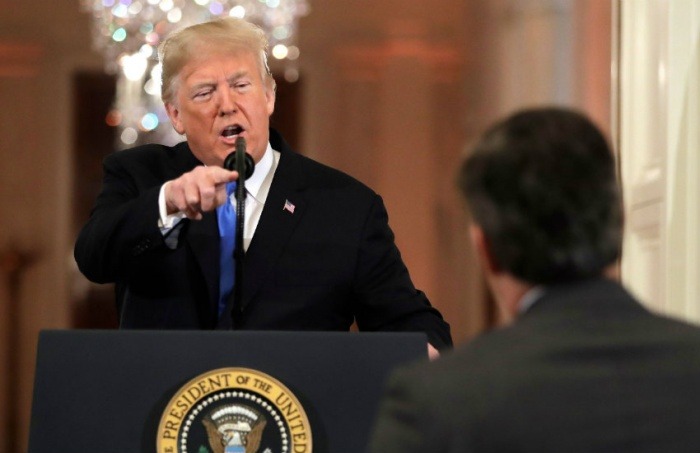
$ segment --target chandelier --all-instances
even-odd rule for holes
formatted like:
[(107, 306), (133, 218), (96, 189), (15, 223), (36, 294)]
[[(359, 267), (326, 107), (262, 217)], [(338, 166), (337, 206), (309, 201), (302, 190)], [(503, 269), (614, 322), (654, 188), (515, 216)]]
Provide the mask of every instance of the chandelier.
[(106, 123), (119, 129), (117, 148), (123, 148), (145, 143), (173, 144), (183, 139), (171, 126), (160, 98), (161, 82), (161, 69), (157, 57), (157, 47), (168, 34), (178, 29), (220, 17), (229, 16), (245, 19), (258, 25), (266, 32), (271, 50), (270, 65), (274, 71), (282, 70), (286, 81), (295, 82), (299, 76), (296, 62), (299, 56), (299, 50), (295, 43), (298, 18), (306, 14), (309, 8), (306, 0), (82, 0), (83, 9), (91, 13), (93, 20), (92, 26), (93, 46), (104, 55), (107, 72), (117, 75), (116, 97), (113, 109), (106, 116)]

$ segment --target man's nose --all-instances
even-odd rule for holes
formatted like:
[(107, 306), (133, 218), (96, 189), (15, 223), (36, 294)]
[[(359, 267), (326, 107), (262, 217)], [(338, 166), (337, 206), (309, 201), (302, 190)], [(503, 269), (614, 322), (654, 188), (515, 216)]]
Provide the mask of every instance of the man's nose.
[(230, 89), (220, 89), (219, 106), (219, 115), (224, 116), (233, 113), (237, 110), (235, 95)]

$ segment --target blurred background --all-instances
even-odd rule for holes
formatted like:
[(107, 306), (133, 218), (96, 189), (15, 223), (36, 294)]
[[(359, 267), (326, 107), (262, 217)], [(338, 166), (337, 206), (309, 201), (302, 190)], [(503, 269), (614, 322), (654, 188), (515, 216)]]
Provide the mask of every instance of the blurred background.
[[(256, 0), (263, 21), (267, 10), (293, 12), (287, 29), (266, 21), (278, 53), (271, 61), (279, 89), (272, 122), (299, 152), (355, 176), (383, 195), (399, 247), (415, 282), (450, 323), (457, 344), (499, 324), (499, 319), (467, 242), (467, 218), (454, 185), (455, 171), (466, 148), (488, 124), (519, 107), (546, 104), (571, 105), (587, 112), (611, 138), (619, 161), (626, 202), (627, 228), (621, 278), (653, 308), (692, 320), (700, 319), (698, 278), (700, 213), (695, 205), (700, 191), (698, 158), (700, 2), (649, 0), (309, 0)], [(88, 283), (77, 270), (71, 253), (76, 235), (87, 217), (101, 184), (101, 160), (109, 153), (144, 141), (176, 141), (154, 102), (152, 49), (136, 46), (144, 61), (123, 61), (115, 44), (130, 45), (127, 22), (133, 15), (148, 44), (157, 44), (158, 35), (168, 32), (147, 15), (148, 8), (161, 8), (171, 25), (192, 20), (183, 4), (197, 5), (215, 14), (231, 2), (211, 0), (105, 0), (100, 1), (0, 0), (0, 364), (0, 453), (26, 452), (37, 336), (42, 329), (116, 328), (113, 287)], [(116, 17), (107, 32), (100, 32), (103, 8)]]

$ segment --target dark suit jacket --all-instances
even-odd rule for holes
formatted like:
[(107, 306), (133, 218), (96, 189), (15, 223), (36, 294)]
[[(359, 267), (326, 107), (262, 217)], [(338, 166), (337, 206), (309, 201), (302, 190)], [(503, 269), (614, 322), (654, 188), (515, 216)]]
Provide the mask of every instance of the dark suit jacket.
[[(348, 330), (355, 319), (361, 331), (422, 331), (428, 334), (430, 342), (439, 347), (451, 344), (449, 327), (420, 291), (415, 289), (395, 243), (381, 198), (368, 188), (347, 175), (294, 153), (276, 132), (271, 131), (270, 139), (273, 148), (282, 153), (257, 229), (245, 256), (242, 304), (234, 309), (230, 303), (224, 316), (217, 320), (219, 276), (219, 239), (215, 212), (206, 213), (201, 221), (182, 220), (177, 228), (179, 235), (176, 249), (168, 249), (157, 225), (159, 216), (157, 199), (161, 185), (200, 165), (185, 141), (174, 147), (147, 145), (112, 154), (105, 159), (103, 187), (90, 218), (78, 237), (74, 253), (80, 269), (90, 280), (97, 282), (115, 282), (121, 327), (149, 329), (208, 329), (233, 327), (237, 329), (322, 330)], [(283, 209), (287, 200), (295, 206), (293, 213)]]
[(553, 287), (511, 326), (485, 335), (430, 364), (419, 364), (393, 374), (376, 426), (371, 451), (377, 453), (555, 452), (559, 453), (580, 452), (699, 452), (700, 446), (700, 328), (651, 314), (617, 284), (607, 280), (596, 280)]

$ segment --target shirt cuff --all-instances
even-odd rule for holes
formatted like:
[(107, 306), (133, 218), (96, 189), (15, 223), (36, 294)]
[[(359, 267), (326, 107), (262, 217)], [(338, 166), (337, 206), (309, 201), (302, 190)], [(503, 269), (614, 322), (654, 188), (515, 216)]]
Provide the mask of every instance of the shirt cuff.
[(158, 226), (161, 230), (161, 233), (165, 235), (172, 228), (179, 223), (179, 221), (185, 217), (185, 214), (181, 212), (169, 215), (167, 213), (167, 209), (165, 199), (165, 186), (170, 183), (167, 182), (161, 186), (158, 199), (159, 209), (159, 217)]

